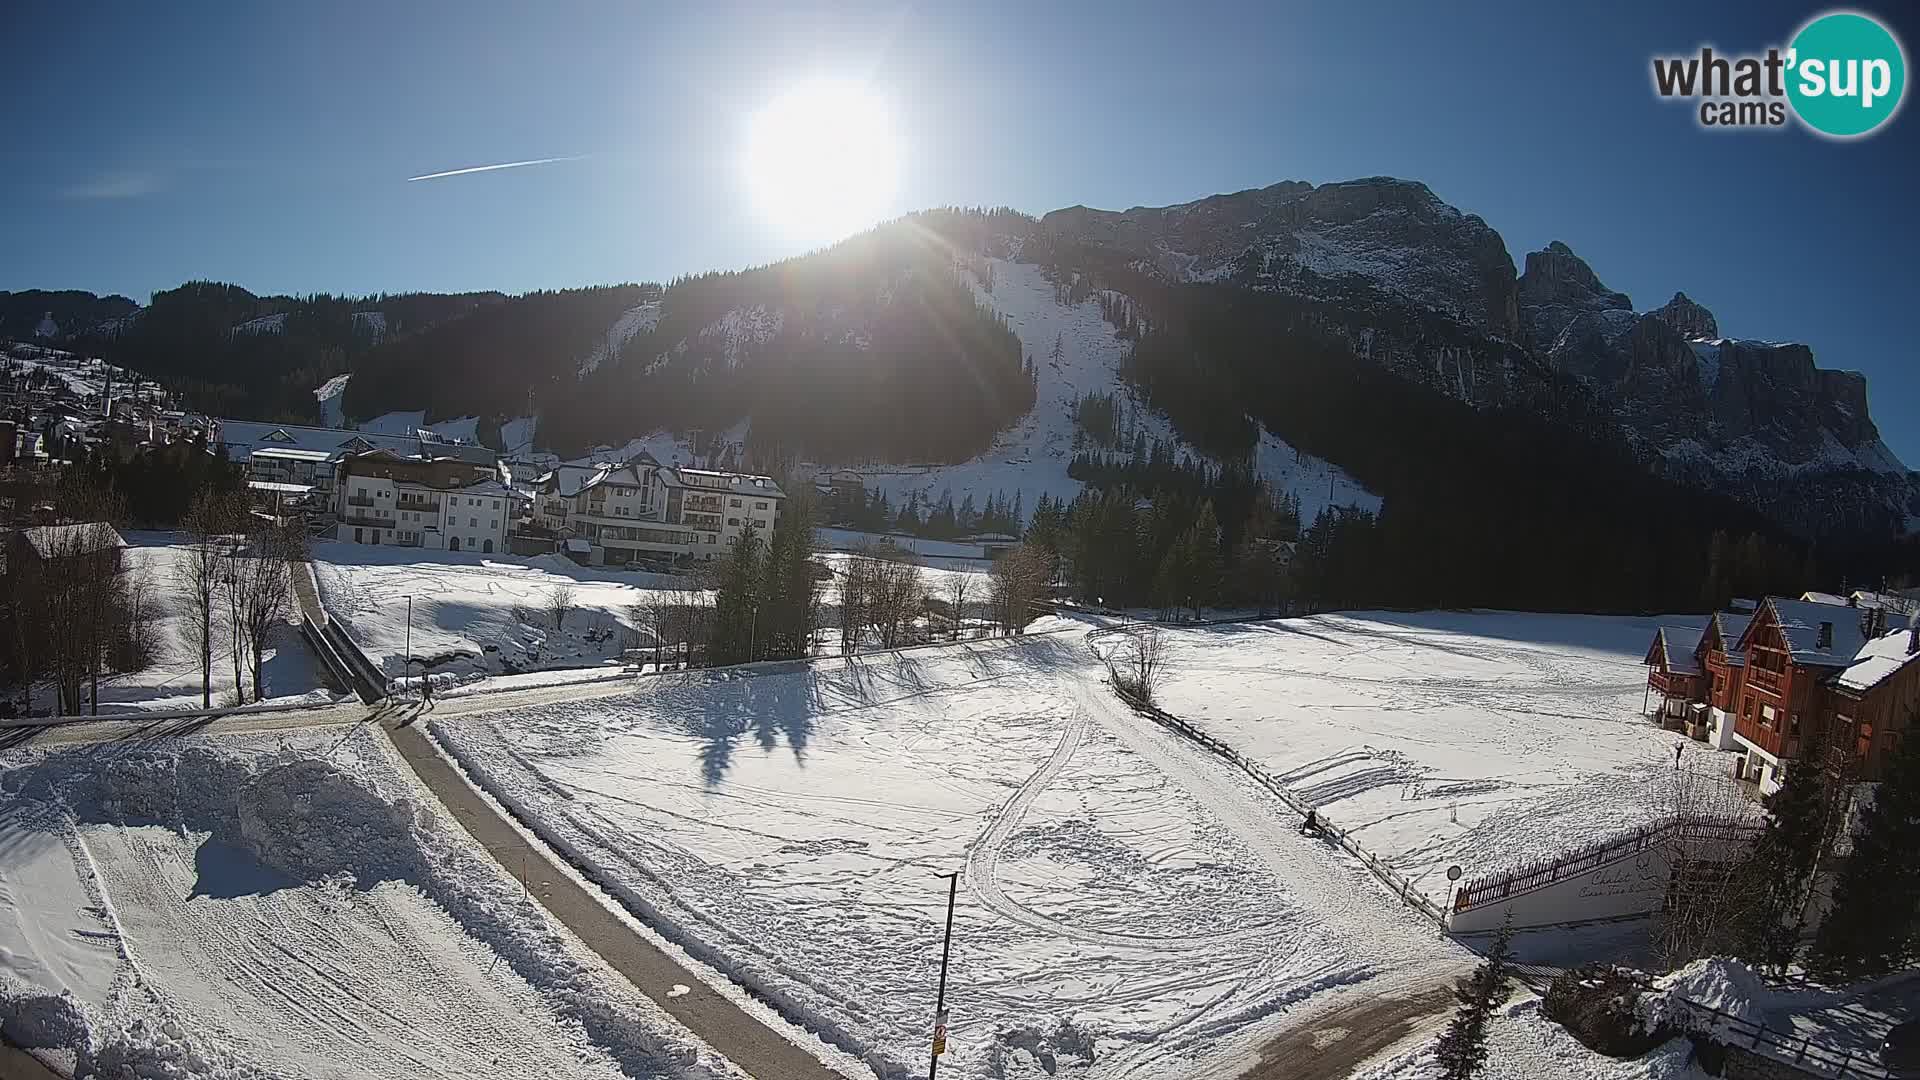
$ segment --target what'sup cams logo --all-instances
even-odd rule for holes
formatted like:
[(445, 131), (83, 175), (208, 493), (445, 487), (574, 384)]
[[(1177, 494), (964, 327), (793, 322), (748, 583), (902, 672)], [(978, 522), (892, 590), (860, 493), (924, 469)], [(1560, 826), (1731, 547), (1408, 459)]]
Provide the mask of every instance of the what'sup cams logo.
[(1660, 98), (1697, 101), (1697, 123), (1708, 128), (1781, 128), (1792, 115), (1813, 132), (1838, 139), (1869, 135), (1884, 126), (1899, 109), (1905, 88), (1906, 58), (1900, 42), (1880, 21), (1863, 14), (1840, 10), (1819, 15), (1800, 28), (1787, 48), (1769, 47), (1764, 54), (1727, 56), (1703, 46), (1696, 55), (1655, 57), (1652, 61), (1653, 87)]

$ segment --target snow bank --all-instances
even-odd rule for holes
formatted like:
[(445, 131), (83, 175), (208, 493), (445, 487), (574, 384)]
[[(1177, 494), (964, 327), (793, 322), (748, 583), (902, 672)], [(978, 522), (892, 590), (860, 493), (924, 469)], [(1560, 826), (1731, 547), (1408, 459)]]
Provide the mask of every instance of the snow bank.
[(1679, 1005), (1680, 1000), (1706, 1006), (1752, 1024), (1764, 1024), (1777, 1004), (1773, 990), (1745, 963), (1729, 957), (1708, 957), (1693, 962), (1656, 980), (1655, 986), (1663, 993), (1643, 995), (1641, 1006), (1651, 1023), (1669, 1022), (1681, 1027), (1694, 1027), (1693, 1018), (1699, 1016)]
[[(583, 1037), (576, 1076), (603, 1076), (610, 1066), (629, 1076), (665, 1076), (701, 1080), (740, 1074), (571, 940), (520, 886), (477, 850), (398, 767), (380, 735), (361, 729), (330, 747), (328, 757), (297, 748), (247, 754), (207, 739), (101, 755), (89, 749), (42, 753), (0, 773), (0, 812), (23, 805), (66, 807), (76, 847), (95, 869), (103, 907), (134, 922), (150, 939), (122, 947), (135, 975), (106, 1011), (11, 982), (0, 990), (4, 1017), (30, 1038), (72, 1049), (106, 1075), (185, 1077), (265, 1076), (219, 1049), (223, 1010), (200, 1004), (202, 987), (143, 973), (150, 970), (185, 978), (172, 956), (154, 954), (153, 928), (188, 925), (145, 910), (148, 903), (177, 904), (176, 886), (141, 881), (142, 858), (115, 858), (116, 851), (185, 844), (184, 856), (165, 856), (147, 872), (165, 871), (165, 862), (201, 863), (198, 904), (260, 905), (287, 890), (339, 918), (374, 918), (366, 905), (400, 885), (391, 913), (414, 911), (413, 890), (446, 915), (471, 944), (441, 946), (431, 926), (397, 927), (391, 914), (377, 918), (391, 950), (452, 949), (448, 971), (476, 967), (492, 982), (490, 966), (456, 958), (469, 947), (481, 949), (545, 1004), (546, 1017), (512, 1017), (490, 1030), (541, 1043), (540, 1055), (567, 1054), (568, 1029)], [(337, 980), (310, 987), (313, 962), (290, 950), (280, 959), (242, 953), (196, 961), (243, 989), (257, 976), (287, 995), (356, 993)], [(295, 1055), (313, 1037), (300, 1024), (324, 1023), (329, 1039), (365, 1017), (322, 1018), (331, 1008), (286, 1013), (291, 1030), (272, 1033), (271, 1049)], [(477, 1009), (502, 997), (476, 983), (470, 995), (431, 1006)], [(363, 1033), (390, 1041), (411, 1039), (409, 1018), (376, 1012), (392, 1029)], [(339, 936), (340, 964), (357, 964), (349, 935)], [(242, 923), (275, 918), (263, 910)], [(183, 941), (172, 947), (192, 951), (198, 941)], [(313, 1059), (318, 1072), (338, 1063)], [(258, 933), (253, 926), (218, 936)]]
[[(1476, 1075), (1477, 1080), (1705, 1080), (1708, 1076), (1692, 1062), (1692, 1047), (1686, 1039), (1675, 1039), (1638, 1059), (1616, 1060), (1587, 1049), (1560, 1026), (1540, 1013), (1538, 999), (1527, 997), (1495, 1013), (1487, 1027), (1488, 1060)], [(1435, 1057), (1438, 1030), (1416, 1048), (1387, 1056), (1354, 1073), (1352, 1080), (1439, 1080), (1443, 1073)]]

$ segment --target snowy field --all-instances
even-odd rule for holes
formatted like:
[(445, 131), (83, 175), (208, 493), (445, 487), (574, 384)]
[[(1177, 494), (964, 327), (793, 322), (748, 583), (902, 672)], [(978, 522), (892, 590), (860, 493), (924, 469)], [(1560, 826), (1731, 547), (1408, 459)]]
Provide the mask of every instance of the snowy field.
[[(184, 635), (193, 620), (190, 595), (180, 585), (179, 566), (185, 554), (175, 534), (160, 532), (126, 534), (125, 567), (145, 581), (156, 618), (151, 627), (152, 663), (142, 671), (102, 680), (99, 693), (102, 711), (164, 711), (202, 708), (203, 698), (199, 657)], [(323, 703), (335, 700), (315, 659), (290, 621), (273, 636), (263, 668), (263, 688), (269, 701), (288, 704), (303, 701)], [(233, 703), (235, 683), (231, 642), (223, 626), (218, 628), (211, 675), (214, 707)], [(48, 712), (57, 698), (51, 686), (43, 684), (34, 693), (33, 710)], [(249, 698), (252, 702), (252, 672), (242, 671)]]
[(1647, 670), (1640, 663), (1657, 625), (1704, 621), (1687, 615), (1650, 618), (1485, 612), (1359, 613), (1167, 631), (1172, 656), (1159, 704), (1262, 762), (1303, 798), (1438, 901), (1448, 898), (1445, 869), (1457, 862), (1469, 877), (1632, 827), (1670, 810), (1675, 745), (1683, 744), (1689, 774), (1718, 785), (1733, 759), (1650, 723), (1640, 712)]
[(713, 671), (659, 677), (620, 697), (432, 721), (430, 730), (473, 776), (660, 931), (887, 1077), (920, 1075), (931, 1018), (946, 886), (935, 874), (961, 872), (949, 998), (952, 1038), (943, 1077), (1159, 1077), (1218, 1075), (1218, 1060), (1288, 1008), (1323, 991), (1377, 979), (1434, 978), (1430, 965), (1459, 960), (1366, 876), (1295, 833), (1278, 802), (1121, 707), (1104, 687), (1079, 627), (1050, 636), (783, 667), (766, 674)]
[(304, 1078), (731, 1077), (741, 1075), (588, 953), (438, 809), (374, 730), (270, 739), (225, 736), (155, 744), (12, 753), (0, 761), (0, 1012), (16, 1040), (50, 1049), (64, 1066), (84, 1064), (102, 1076)]
[[(313, 544), (313, 564), (328, 611), (348, 621), (356, 640), (388, 674), (403, 675), (408, 638), (408, 596), (412, 596), (412, 654), (429, 660), (435, 673), (487, 674), (618, 663), (629, 607), (651, 589), (692, 585), (683, 579), (651, 573), (580, 567), (559, 554), (530, 558), (324, 541)], [(544, 604), (553, 589), (565, 585), (574, 591), (574, 609), (557, 632), (547, 620)], [(514, 604), (528, 605), (538, 616), (531, 626), (513, 618)]]

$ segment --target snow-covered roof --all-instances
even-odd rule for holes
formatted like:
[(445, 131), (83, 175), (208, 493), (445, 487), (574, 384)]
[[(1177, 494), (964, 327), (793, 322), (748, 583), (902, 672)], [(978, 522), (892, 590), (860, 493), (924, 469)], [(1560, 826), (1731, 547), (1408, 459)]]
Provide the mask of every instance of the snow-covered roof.
[(1649, 652), (1649, 657), (1660, 657), (1664, 669), (1677, 674), (1697, 675), (1701, 671), (1695, 655), (1703, 633), (1703, 629), (1666, 626), (1660, 626), (1657, 631), (1653, 649)]
[(1920, 610), (1920, 600), (1902, 595), (1897, 592), (1877, 592), (1862, 590), (1857, 590), (1848, 596), (1855, 606), (1862, 608), (1879, 608), (1895, 615), (1906, 616)]
[(1752, 614), (1737, 614), (1721, 612), (1714, 615), (1711, 624), (1713, 633), (1717, 634), (1719, 647), (1726, 653), (1726, 662), (1731, 666), (1744, 666), (1746, 655), (1737, 648), (1753, 618)]
[(615, 471), (615, 466), (607, 464), (585, 466), (573, 465), (563, 465), (540, 476), (535, 482), (543, 487), (552, 484), (557, 494), (563, 497), (572, 497), (599, 484)]
[[(433, 458), (455, 458), (481, 464), (493, 464), (497, 455), (487, 447), (445, 441), (437, 437), (423, 438), (417, 433), (392, 435), (341, 429), (222, 419), (217, 421), (217, 441), (226, 447), (229, 460), (238, 460), (267, 451), (299, 451), (324, 454), (319, 460), (329, 460), (350, 454), (382, 449), (410, 457)], [(271, 456), (288, 456), (282, 452)]]
[(1909, 652), (1913, 631), (1903, 627), (1883, 634), (1865, 643), (1856, 654), (1852, 663), (1832, 678), (1833, 685), (1849, 691), (1862, 692), (1869, 690), (1910, 665), (1920, 663), (1920, 652)]
[[(1844, 601), (1833, 604), (1769, 597), (1762, 607), (1773, 611), (1795, 663), (1819, 666), (1840, 666), (1846, 664), (1865, 643), (1860, 609), (1847, 606)], [(1825, 646), (1821, 645), (1823, 625), (1828, 627)]]
[(1809, 590), (1801, 595), (1800, 600), (1805, 602), (1829, 605), (1847, 606), (1847, 597), (1837, 594)]
[(89, 554), (126, 546), (125, 542), (111, 525), (103, 522), (33, 527), (21, 531), (22, 540), (35, 556), (43, 560)]
[(736, 494), (750, 494), (756, 497), (784, 498), (785, 494), (770, 477), (760, 475), (732, 473), (686, 467), (661, 467), (658, 473), (669, 487), (680, 487), (692, 490), (723, 491)]

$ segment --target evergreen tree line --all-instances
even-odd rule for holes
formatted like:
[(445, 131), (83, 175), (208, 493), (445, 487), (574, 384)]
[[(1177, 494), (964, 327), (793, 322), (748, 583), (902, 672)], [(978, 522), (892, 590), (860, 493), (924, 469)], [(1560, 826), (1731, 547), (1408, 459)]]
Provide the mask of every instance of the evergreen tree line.
[(850, 494), (836, 492), (827, 499), (825, 520), (836, 526), (874, 533), (899, 532), (930, 539), (949, 540), (985, 532), (1019, 536), (1024, 518), (1023, 495), (1018, 490), (1010, 500), (1004, 491), (989, 494), (983, 506), (978, 506), (970, 491), (956, 505), (950, 489), (943, 490), (941, 497), (928, 505), (916, 491), (896, 508), (880, 488)]
[[(154, 294), (148, 306), (109, 327), (68, 325), (70, 348), (146, 375), (182, 396), (190, 408), (216, 415), (314, 423), (321, 417), (312, 390), (333, 375), (358, 368), (358, 361), (378, 345), (377, 329), (367, 320), (354, 320), (355, 312), (381, 311), (389, 339), (452, 318), (501, 299), (499, 294), (443, 294), (259, 296), (231, 284), (197, 281)], [(236, 332), (235, 328), (261, 317), (284, 316), (282, 326), (275, 332)]]
[(91, 450), (84, 446), (56, 447), (57, 454), (69, 457), (63, 483), (75, 483), (91, 490), (113, 493), (111, 503), (118, 515), (112, 523), (147, 528), (173, 528), (185, 518), (196, 499), (205, 494), (220, 497), (238, 496), (244, 487), (243, 468), (208, 450), (203, 438), (159, 446), (142, 446), (123, 454), (108, 443)]
[(1280, 299), (1235, 290), (1189, 287), (1180, 320), (1149, 332), (1131, 351), (1124, 374), (1197, 445), (1224, 458), (1246, 455), (1263, 426), (1301, 450), (1339, 464), (1385, 502), (1371, 521), (1351, 517), (1339, 531), (1338, 545), (1361, 544), (1372, 566), (1365, 581), (1351, 584), (1351, 602), (1400, 606), (1499, 606), (1538, 610), (1633, 611), (1696, 609), (1700, 602), (1712, 535), (1723, 530), (1749, 551), (1750, 591), (1801, 591), (1807, 549), (1731, 499), (1680, 487), (1647, 474), (1584, 394), (1573, 392), (1499, 408), (1474, 408), (1355, 356), (1342, 339), (1318, 331), (1309, 317)]

